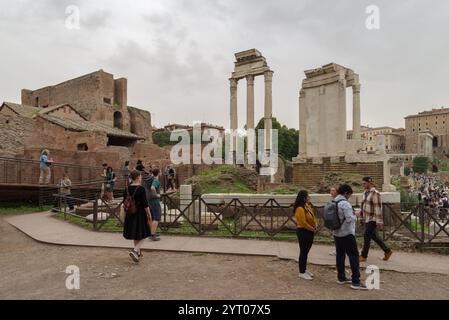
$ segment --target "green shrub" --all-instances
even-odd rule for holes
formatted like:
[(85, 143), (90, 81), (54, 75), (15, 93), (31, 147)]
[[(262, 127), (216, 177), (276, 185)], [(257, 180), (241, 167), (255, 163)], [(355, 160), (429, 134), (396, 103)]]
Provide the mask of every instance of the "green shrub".
[(419, 204), (419, 200), (417, 195), (416, 194), (407, 192), (404, 188), (400, 188), (400, 196), (401, 206), (401, 210), (408, 211), (415, 207)]
[(410, 176), (411, 172), (411, 168), (409, 167), (405, 167), (404, 172), (405, 176)]
[(413, 171), (420, 174), (427, 173), (429, 166), (430, 162), (428, 157), (416, 157), (413, 161)]

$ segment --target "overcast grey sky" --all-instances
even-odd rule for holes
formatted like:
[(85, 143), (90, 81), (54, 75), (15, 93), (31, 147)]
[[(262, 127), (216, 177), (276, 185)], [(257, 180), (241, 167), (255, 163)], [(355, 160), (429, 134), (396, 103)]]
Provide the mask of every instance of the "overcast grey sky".
[[(404, 0), (386, 1), (368, 0), (160, 0), (130, 1), (94, 0), (0, 0), (0, 100), (19, 102), (21, 88), (36, 89), (100, 69), (128, 79), (128, 104), (148, 110), (153, 114), (155, 125), (161, 126), (169, 122), (188, 123), (201, 120), (229, 127), (229, 78), (233, 69), (234, 53), (251, 48), (259, 48), (274, 72), (273, 85), (273, 115), (289, 127), (298, 128), (298, 91), (306, 70), (332, 62), (344, 65), (359, 73), (362, 85), (362, 123), (374, 126), (387, 125), (397, 127), (404, 127), (404, 116), (435, 107), (449, 106), (449, 0)], [(380, 8), (380, 30), (368, 30), (365, 26), (367, 6), (373, 4)], [(80, 10), (80, 30), (71, 30), (65, 27), (67, 5), (76, 5)], [(256, 78), (256, 120), (263, 116), (263, 78)], [(242, 81), (239, 85), (239, 125), (245, 124), (246, 83)]]

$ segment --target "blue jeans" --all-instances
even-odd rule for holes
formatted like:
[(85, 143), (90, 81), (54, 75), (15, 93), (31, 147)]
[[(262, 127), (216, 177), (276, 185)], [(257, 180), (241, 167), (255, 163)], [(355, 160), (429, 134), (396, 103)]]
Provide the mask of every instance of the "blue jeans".
[(360, 284), (359, 256), (359, 254), (356, 239), (354, 235), (349, 235), (344, 237), (334, 237), (335, 241), (336, 249), (336, 264), (338, 275), (338, 280), (342, 281), (346, 279), (345, 268), (345, 263), (346, 255), (348, 256), (352, 273), (352, 283), (357, 285)]

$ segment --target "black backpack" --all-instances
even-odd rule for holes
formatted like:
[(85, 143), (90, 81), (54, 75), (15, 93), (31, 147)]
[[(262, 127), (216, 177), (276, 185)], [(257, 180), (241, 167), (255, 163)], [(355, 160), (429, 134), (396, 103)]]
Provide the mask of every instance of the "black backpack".
[(324, 209), (323, 215), (324, 223), (325, 227), (329, 229), (330, 230), (335, 231), (340, 229), (345, 219), (344, 217), (342, 222), (340, 219), (338, 213), (338, 204), (342, 201), (346, 201), (342, 199), (342, 200), (337, 201), (333, 200), (326, 205)]

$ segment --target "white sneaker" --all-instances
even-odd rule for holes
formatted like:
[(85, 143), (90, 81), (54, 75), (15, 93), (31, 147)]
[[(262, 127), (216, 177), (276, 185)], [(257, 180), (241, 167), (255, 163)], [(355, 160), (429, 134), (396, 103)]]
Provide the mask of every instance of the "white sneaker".
[(334, 256), (336, 256), (336, 251), (335, 250), (330, 252), (329, 251), (329, 255)]
[(309, 276), (314, 277), (314, 274), (312, 272), (308, 271), (305, 272), (309, 275)]
[(300, 273), (299, 276), (300, 279), (307, 280), (313, 280), (313, 278), (307, 273)]

